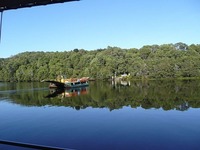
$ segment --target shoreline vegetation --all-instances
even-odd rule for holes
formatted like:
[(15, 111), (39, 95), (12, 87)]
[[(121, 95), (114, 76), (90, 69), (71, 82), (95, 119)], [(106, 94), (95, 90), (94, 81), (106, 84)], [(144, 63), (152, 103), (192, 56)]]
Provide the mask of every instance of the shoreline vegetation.
[(193, 44), (189, 45), (180, 42), (175, 44), (151, 45), (146, 45), (139, 49), (134, 48), (126, 49), (108, 46), (107, 48), (94, 50), (75, 49), (70, 51), (58, 52), (26, 52), (18, 54), (8, 58), (0, 58), (0, 81), (15, 82), (29, 82), (40, 81), (44, 79), (54, 79), (61, 74), (66, 76), (66, 78), (87, 76), (93, 79), (107, 80), (112, 79), (113, 75), (118, 77), (124, 74), (128, 74), (128, 80), (154, 80), (177, 79), (181, 80), (188, 79), (200, 79), (200, 44)]

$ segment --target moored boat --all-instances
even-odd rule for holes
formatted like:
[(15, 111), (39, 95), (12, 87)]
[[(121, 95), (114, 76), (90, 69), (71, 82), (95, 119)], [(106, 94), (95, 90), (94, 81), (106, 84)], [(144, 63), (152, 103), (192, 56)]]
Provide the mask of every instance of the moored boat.
[(49, 88), (73, 88), (87, 86), (89, 85), (88, 81), (89, 77), (84, 77), (80, 78), (75, 78), (65, 79), (61, 79), (60, 83), (59, 81), (48, 80), (44, 80), (41, 82), (49, 82), (50, 84), (49, 83)]
[(65, 82), (65, 85), (63, 85), (67, 88), (74, 88), (78, 87), (87, 86), (89, 85), (88, 81), (84, 80), (80, 80), (78, 79), (77, 81), (73, 81), (69, 82), (70, 81)]

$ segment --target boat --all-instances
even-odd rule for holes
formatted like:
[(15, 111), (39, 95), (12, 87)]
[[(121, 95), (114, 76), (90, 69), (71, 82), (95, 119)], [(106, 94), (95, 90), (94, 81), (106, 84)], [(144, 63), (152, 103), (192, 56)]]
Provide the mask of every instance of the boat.
[(50, 84), (49, 83), (49, 88), (74, 88), (87, 86), (90, 84), (88, 83), (89, 77), (83, 77), (81, 78), (77, 78), (63, 79), (63, 77), (60, 81), (48, 80), (44, 80), (41, 82), (49, 82)]
[(67, 88), (75, 88), (79, 87), (88, 86), (89, 85), (88, 81), (84, 81), (78, 80), (77, 81), (73, 81), (69, 82), (69, 81), (64, 83), (66, 84), (64, 85), (66, 89)]

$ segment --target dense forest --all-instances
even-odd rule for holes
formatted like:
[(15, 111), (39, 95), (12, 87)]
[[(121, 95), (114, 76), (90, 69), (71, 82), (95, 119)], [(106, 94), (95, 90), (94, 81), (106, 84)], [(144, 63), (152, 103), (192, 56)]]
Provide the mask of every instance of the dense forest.
[(97, 79), (106, 79), (110, 78), (115, 74), (119, 75), (125, 73), (130, 73), (130, 79), (152, 79), (175, 78), (200, 78), (200, 44), (195, 44), (189, 45), (180, 42), (175, 44), (151, 45), (146, 45), (139, 49), (133, 48), (128, 49), (124, 49), (117, 47), (112, 47), (108, 46), (107, 48), (94, 50), (75, 49), (70, 51), (58, 52), (26, 52), (18, 54), (8, 58), (0, 58), (0, 81), (9, 81), (13, 82), (18, 81), (40, 81), (44, 79), (55, 79), (59, 75), (66, 75), (67, 78), (73, 77), (77, 77), (86, 76)]

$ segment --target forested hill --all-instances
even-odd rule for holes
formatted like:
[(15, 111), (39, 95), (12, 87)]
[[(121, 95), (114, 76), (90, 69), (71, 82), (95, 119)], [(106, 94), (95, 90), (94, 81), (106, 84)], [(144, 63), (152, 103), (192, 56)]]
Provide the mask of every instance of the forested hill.
[(108, 48), (89, 51), (81, 49), (75, 49), (71, 51), (59, 52), (27, 52), (16, 55), (9, 58), (4, 59), (0, 59), (0, 81), (40, 81), (44, 79), (55, 79), (59, 74), (65, 75), (68, 77), (75, 77), (88, 76), (92, 78), (105, 79), (109, 78), (114, 75), (115, 71), (117, 75), (125, 73), (130, 73), (132, 79), (150, 79), (173, 78), (182, 78), (189, 77), (200, 78), (200, 44), (194, 45), (187, 45), (183, 43), (177, 43), (175, 44), (171, 44), (144, 46), (139, 49), (131, 48), (133, 49), (123, 49), (116, 47), (112, 47), (108, 46)]

